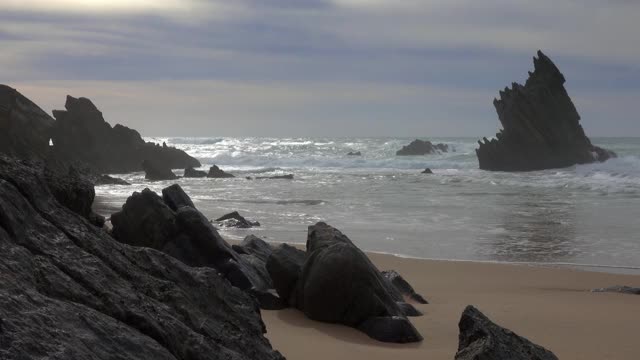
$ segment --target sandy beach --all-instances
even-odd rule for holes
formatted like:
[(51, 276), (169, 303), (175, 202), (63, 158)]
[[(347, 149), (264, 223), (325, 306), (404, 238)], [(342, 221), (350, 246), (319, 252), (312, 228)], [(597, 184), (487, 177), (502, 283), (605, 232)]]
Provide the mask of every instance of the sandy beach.
[(590, 289), (617, 285), (640, 286), (640, 276), (590, 272), (570, 269), (482, 263), (439, 261), (401, 258), (382, 254), (368, 254), (380, 270), (394, 269), (400, 272), (431, 304), (416, 306), (425, 316), (410, 319), (426, 340), (419, 344), (401, 345), (380, 343), (353, 329), (338, 325), (320, 323), (306, 319), (302, 313), (292, 309), (262, 312), (271, 344), (289, 359), (364, 359), (368, 360), (387, 359), (453, 359), (458, 343), (458, 320), (465, 306), (471, 304), (477, 307), (495, 322), (554, 352), (561, 359), (617, 359), (638, 359), (637, 326), (640, 322), (640, 296), (608, 293), (591, 293)]

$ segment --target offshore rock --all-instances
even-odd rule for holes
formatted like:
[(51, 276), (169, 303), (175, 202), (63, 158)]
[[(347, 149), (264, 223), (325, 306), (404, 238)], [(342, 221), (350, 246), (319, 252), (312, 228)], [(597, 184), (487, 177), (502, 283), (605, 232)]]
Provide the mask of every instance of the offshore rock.
[(469, 306), (464, 310), (459, 323), (459, 342), (458, 351), (455, 356), (455, 360), (482, 360), (486, 359), (497, 360), (559, 360), (551, 351), (532, 343), (528, 340), (514, 333), (495, 324), (477, 309), (473, 306)]
[(492, 140), (484, 138), (476, 152), (480, 169), (496, 171), (527, 171), (567, 167), (571, 165), (605, 161), (617, 155), (613, 152), (592, 145), (579, 122), (580, 117), (564, 86), (565, 78), (552, 61), (539, 50), (534, 61), (534, 73), (529, 72), (529, 77), (524, 86), (513, 82), (512, 87), (500, 92), (500, 100), (494, 99), (494, 105), (503, 128)]
[(118, 124), (113, 127), (105, 121), (102, 114), (89, 99), (67, 96), (65, 105), (66, 111), (54, 110), (53, 114), (56, 119), (52, 131), (53, 148), (56, 158), (65, 161), (82, 163), (90, 167), (95, 173), (128, 173), (142, 170), (142, 164), (145, 159), (161, 164), (171, 169), (180, 168), (199, 167), (200, 163), (183, 151), (166, 145), (161, 146), (153, 143), (146, 143), (137, 131)]
[(149, 160), (143, 160), (142, 167), (145, 172), (145, 179), (152, 181), (173, 180), (179, 178), (172, 172), (171, 168), (161, 163)]
[(207, 172), (199, 170), (194, 169), (193, 167), (189, 167), (184, 170), (184, 177), (187, 178), (202, 178), (207, 177)]
[(93, 180), (94, 185), (121, 185), (125, 186), (132, 185), (125, 180), (118, 178), (107, 175), (102, 175), (95, 177)]
[(434, 144), (429, 141), (424, 141), (417, 139), (405, 146), (395, 154), (398, 156), (416, 156), (423, 155), (432, 154), (440, 152), (448, 152), (449, 146), (446, 144), (438, 143), (440, 144)]
[(256, 221), (250, 221), (240, 215), (237, 211), (233, 211), (233, 212), (226, 214), (219, 218), (215, 220), (221, 226), (225, 227), (246, 228), (259, 227), (260, 223)]
[(217, 165), (212, 165), (214, 166), (211, 166), (207, 175), (208, 178), (234, 178), (235, 176), (220, 169)]
[(420, 173), (422, 174), (433, 174), (433, 172), (430, 168), (426, 168), (425, 170)]
[(89, 224), (83, 217), (68, 209), (52, 196), (42, 172), (28, 163), (0, 157), (0, 317), (0, 359), (117, 359), (130, 360), (156, 359), (179, 360), (230, 359), (235, 360), (248, 359), (281, 360), (282, 356), (274, 350), (264, 336), (265, 330), (257, 304), (252, 297), (232, 286), (213, 269), (189, 267), (169, 256), (153, 249), (127, 246), (116, 241), (105, 231)]

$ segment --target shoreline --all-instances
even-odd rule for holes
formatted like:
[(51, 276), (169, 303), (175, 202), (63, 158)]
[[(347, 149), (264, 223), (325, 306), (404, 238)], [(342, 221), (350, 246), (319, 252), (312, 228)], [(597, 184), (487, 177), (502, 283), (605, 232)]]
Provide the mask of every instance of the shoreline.
[(575, 269), (507, 264), (410, 259), (389, 255), (366, 252), (380, 270), (396, 269), (431, 304), (415, 306), (425, 315), (409, 319), (425, 338), (422, 343), (405, 345), (380, 343), (353, 329), (339, 325), (310, 321), (298, 310), (262, 311), (263, 319), (267, 327), (267, 336), (275, 348), (291, 359), (363, 359), (370, 360), (396, 358), (401, 359), (452, 359), (457, 349), (458, 333), (457, 325), (463, 309), (468, 305), (476, 306), (498, 324), (552, 351), (561, 359), (633, 359), (637, 358), (635, 328), (640, 319), (640, 296), (612, 293), (593, 293), (592, 289), (617, 285), (640, 286), (640, 276), (587, 271)]

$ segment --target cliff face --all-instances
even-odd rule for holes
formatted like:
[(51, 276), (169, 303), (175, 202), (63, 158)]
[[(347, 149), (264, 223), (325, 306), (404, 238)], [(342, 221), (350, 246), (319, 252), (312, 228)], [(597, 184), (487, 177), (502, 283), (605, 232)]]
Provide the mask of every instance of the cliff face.
[(534, 73), (529, 72), (529, 77), (524, 86), (513, 82), (512, 87), (500, 92), (500, 99), (494, 99), (494, 105), (503, 128), (492, 140), (484, 139), (476, 151), (481, 169), (500, 171), (525, 171), (564, 167), (598, 161), (604, 161), (616, 155), (612, 152), (592, 145), (579, 122), (580, 117), (564, 86), (565, 78), (553, 62), (539, 50), (538, 57), (534, 59)]
[[(191, 268), (169, 256), (150, 248), (136, 248), (117, 242), (105, 231), (91, 224), (80, 215), (69, 209), (55, 198), (43, 170), (35, 164), (0, 156), (0, 359), (173, 359), (196, 360), (203, 359), (283, 359), (263, 335), (265, 328), (261, 320), (257, 302), (247, 294), (229, 284), (216, 270), (209, 268)], [(56, 182), (58, 188), (66, 186), (64, 182)], [(89, 199), (90, 194), (76, 194)]]
[(0, 85), (0, 153), (6, 154), (22, 158), (42, 158), (47, 154), (49, 146), (50, 132), (55, 122), (53, 118), (47, 114), (35, 104), (14, 89), (5, 85)]
[(85, 164), (99, 172), (114, 173), (124, 173), (142, 170), (142, 164), (144, 160), (152, 161), (163, 164), (170, 168), (200, 167), (200, 163), (181, 150), (174, 148), (145, 142), (137, 131), (118, 124), (114, 128), (105, 121), (102, 114), (89, 99), (68, 96), (65, 105), (66, 111), (60, 110), (54, 110), (53, 114), (56, 119), (52, 134), (56, 158), (81, 162)]

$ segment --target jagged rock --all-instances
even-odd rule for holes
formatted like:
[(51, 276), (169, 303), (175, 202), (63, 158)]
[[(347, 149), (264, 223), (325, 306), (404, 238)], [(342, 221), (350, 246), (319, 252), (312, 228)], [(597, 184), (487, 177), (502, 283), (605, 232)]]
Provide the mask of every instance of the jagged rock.
[(208, 178), (234, 178), (235, 176), (222, 170), (217, 166), (213, 164), (212, 168), (211, 166), (207, 175)]
[(124, 180), (119, 178), (108, 176), (110, 175), (101, 175), (96, 177), (95, 177), (93, 181), (94, 185), (121, 185), (126, 186), (131, 184)]
[(121, 359), (126, 360), (161, 359), (173, 360), (236, 359), (254, 359), (275, 360), (284, 358), (274, 350), (263, 335), (266, 331), (256, 301), (245, 293), (233, 287), (214, 270), (209, 268), (192, 268), (154, 249), (127, 246), (116, 241), (105, 231), (91, 225), (83, 218), (60, 204), (50, 193), (42, 172), (22, 162), (0, 157), (0, 302), (0, 359)]
[(405, 156), (422, 155), (431, 154), (439, 152), (448, 152), (449, 148), (447, 144), (443, 144), (441, 143), (437, 144), (433, 144), (429, 141), (424, 141), (417, 139), (408, 145), (404, 147), (395, 154), (398, 156)]
[(564, 86), (565, 78), (552, 61), (539, 50), (538, 58), (534, 58), (534, 73), (529, 72), (529, 77), (524, 86), (516, 83), (500, 92), (500, 100), (494, 98), (494, 105), (503, 128), (492, 141), (484, 138), (476, 152), (481, 169), (497, 171), (527, 171), (566, 167), (574, 165), (606, 160), (617, 155), (612, 152), (592, 145), (579, 122), (580, 117)]
[(255, 257), (261, 261), (266, 264), (267, 260), (273, 251), (273, 249), (270, 244), (269, 244), (260, 238), (254, 235), (249, 235), (238, 245), (233, 245), (232, 247), (237, 253), (242, 254), (250, 255)]
[(235, 211), (222, 216), (214, 221), (219, 222), (220, 226), (227, 227), (244, 228), (259, 227), (261, 223), (257, 222), (253, 222), (248, 220), (242, 216), (236, 211)]
[(294, 307), (297, 305), (297, 287), (298, 282), (306, 256), (305, 252), (287, 244), (282, 244), (274, 250), (273, 250), (266, 262), (266, 268), (272, 280), (273, 285), (277, 293), (284, 303)]
[(184, 170), (184, 177), (187, 178), (202, 178), (207, 177), (207, 172), (199, 170), (194, 169), (193, 167), (189, 167)]
[(311, 319), (325, 322), (338, 323), (357, 328), (378, 341), (404, 343), (422, 341), (422, 337), (405, 316), (403, 310), (398, 305), (389, 290), (389, 284), (365, 254), (352, 243), (346, 236), (336, 229), (324, 223), (319, 223), (309, 227), (307, 243), (307, 254), (294, 294), (296, 307), (304, 312)]
[(51, 130), (54, 124), (55, 120), (35, 104), (16, 90), (6, 85), (0, 85), (0, 153), (2, 153), (24, 159), (45, 158), (49, 150), (49, 143), (51, 136)]
[(414, 301), (420, 304), (428, 304), (428, 301), (421, 295), (415, 292), (414, 288), (395, 270), (390, 270), (386, 271), (383, 271), (382, 274), (394, 287), (402, 296), (405, 296)]
[(163, 164), (148, 160), (143, 160), (142, 167), (145, 172), (145, 179), (151, 181), (174, 180), (178, 178), (171, 170), (171, 169)]
[(65, 105), (66, 111), (54, 110), (53, 114), (56, 120), (52, 129), (53, 150), (57, 159), (80, 162), (90, 167), (97, 173), (125, 173), (143, 170), (142, 164), (145, 159), (172, 169), (176, 168), (199, 167), (200, 163), (180, 149), (145, 142), (137, 131), (118, 124), (113, 127), (105, 121), (102, 114), (89, 99), (68, 96)]
[(426, 168), (423, 172), (420, 173), (422, 174), (433, 174), (433, 172), (430, 168)]
[(130, 245), (154, 248), (170, 255), (191, 266), (202, 266), (215, 268), (235, 286), (243, 290), (257, 292), (266, 292), (273, 288), (270, 277), (265, 276), (264, 265), (254, 263), (236, 253), (211, 224), (202, 213), (192, 206), (192, 202), (179, 186), (176, 184), (163, 190), (164, 199), (147, 188), (140, 193), (136, 192), (128, 198), (121, 211), (111, 215), (112, 233), (116, 240)]
[(355, 152), (350, 152), (346, 155), (351, 156), (362, 156), (361, 152), (359, 151)]
[(103, 226), (105, 222), (105, 218), (93, 212), (92, 206), (95, 196), (94, 186), (88, 178), (83, 176), (73, 167), (69, 167), (66, 173), (56, 169), (46, 168), (42, 176), (46, 179), (48, 187), (58, 202), (72, 211), (88, 220), (93, 224), (99, 227)]
[(294, 179), (294, 175), (292, 174), (287, 174), (285, 175), (272, 176), (264, 177), (256, 177), (256, 179), (272, 179), (279, 180), (277, 179), (288, 180), (292, 180)]
[(485, 359), (498, 360), (559, 360), (551, 351), (532, 343), (528, 340), (514, 333), (495, 324), (477, 309), (473, 306), (469, 306), (464, 310), (459, 323), (459, 331), (460, 329), (458, 351), (455, 356), (455, 360), (481, 360)]
[(610, 292), (635, 295), (640, 295), (640, 288), (636, 288), (627, 286), (611, 286), (613, 287), (602, 288), (591, 290), (594, 292)]

